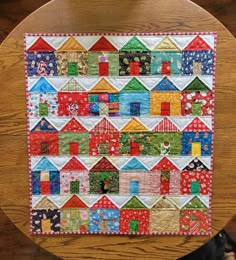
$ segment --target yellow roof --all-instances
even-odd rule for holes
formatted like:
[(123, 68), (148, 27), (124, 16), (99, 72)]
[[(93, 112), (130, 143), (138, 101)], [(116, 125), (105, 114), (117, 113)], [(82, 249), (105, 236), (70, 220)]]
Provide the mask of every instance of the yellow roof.
[(122, 129), (121, 131), (124, 132), (145, 132), (149, 130), (140, 122), (135, 118), (132, 118)]
[(64, 42), (61, 47), (56, 50), (58, 51), (86, 51), (86, 50), (75, 38), (71, 36), (72, 37), (70, 37)]
[(161, 42), (157, 44), (157, 46), (153, 49), (156, 51), (180, 51), (179, 47), (167, 36), (162, 40), (161, 41)]
[(118, 93), (118, 90), (111, 85), (111, 83), (109, 83), (106, 79), (102, 78), (89, 92), (98, 93)]

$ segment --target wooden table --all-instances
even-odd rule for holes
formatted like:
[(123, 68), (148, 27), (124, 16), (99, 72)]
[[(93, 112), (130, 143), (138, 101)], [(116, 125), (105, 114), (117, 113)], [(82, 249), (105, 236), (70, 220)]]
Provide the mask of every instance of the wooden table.
[(0, 90), (0, 156), (1, 160), (0, 171), (1, 175), (0, 188), (0, 206), (17, 227), (27, 236), (42, 247), (65, 259), (175, 259), (195, 249), (207, 241), (210, 237), (185, 237), (177, 236), (173, 237), (117, 236), (36, 236), (29, 236), (29, 195), (26, 132), (26, 116), (23, 47), (23, 32), (43, 32), (47, 33), (56, 32), (131, 32), (188, 31), (218, 31), (216, 82), (215, 138), (213, 192), (213, 218), (212, 223), (214, 233), (218, 232), (236, 212), (236, 199), (234, 159), (236, 151), (236, 138), (234, 132), (236, 128), (236, 122), (235, 118), (236, 110), (235, 102), (236, 98), (235, 86), (236, 80), (236, 42), (234, 38), (221, 23), (201, 8), (186, 0), (93, 0), (89, 1), (83, 0), (55, 0), (39, 9), (26, 19), (13, 31), (9, 35), (0, 47)]

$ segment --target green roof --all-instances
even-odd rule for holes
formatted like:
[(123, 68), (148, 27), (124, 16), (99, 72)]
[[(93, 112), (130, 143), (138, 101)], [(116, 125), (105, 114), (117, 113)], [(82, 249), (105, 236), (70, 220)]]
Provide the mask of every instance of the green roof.
[(139, 81), (135, 78), (132, 78), (124, 88), (120, 91), (121, 93), (124, 92), (148, 92), (148, 91), (144, 85)]
[(135, 196), (134, 196), (121, 208), (124, 209), (146, 209), (147, 207)]
[(206, 84), (197, 77), (182, 91), (210, 91), (210, 90)]
[(122, 51), (149, 51), (149, 49), (135, 36), (134, 36), (119, 50)]

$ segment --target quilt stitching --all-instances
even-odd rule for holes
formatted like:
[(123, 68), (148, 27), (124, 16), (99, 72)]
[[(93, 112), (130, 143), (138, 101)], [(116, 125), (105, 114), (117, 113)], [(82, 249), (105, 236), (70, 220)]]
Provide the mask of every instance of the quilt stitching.
[(172, 234), (195, 235), (209, 235), (211, 231), (211, 191), (214, 121), (215, 54), (216, 34), (212, 33), (143, 33), (139, 34), (94, 34), (25, 34), (25, 64), (27, 100), (29, 165), (31, 188), (31, 232), (35, 234), (142, 234), (151, 235)]

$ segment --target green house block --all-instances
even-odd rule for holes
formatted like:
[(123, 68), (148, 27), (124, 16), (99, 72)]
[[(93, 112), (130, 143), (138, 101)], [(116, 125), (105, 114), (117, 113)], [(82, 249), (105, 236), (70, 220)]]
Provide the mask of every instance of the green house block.
[(139, 225), (138, 220), (131, 220), (130, 223), (130, 232), (138, 232), (138, 227)]

